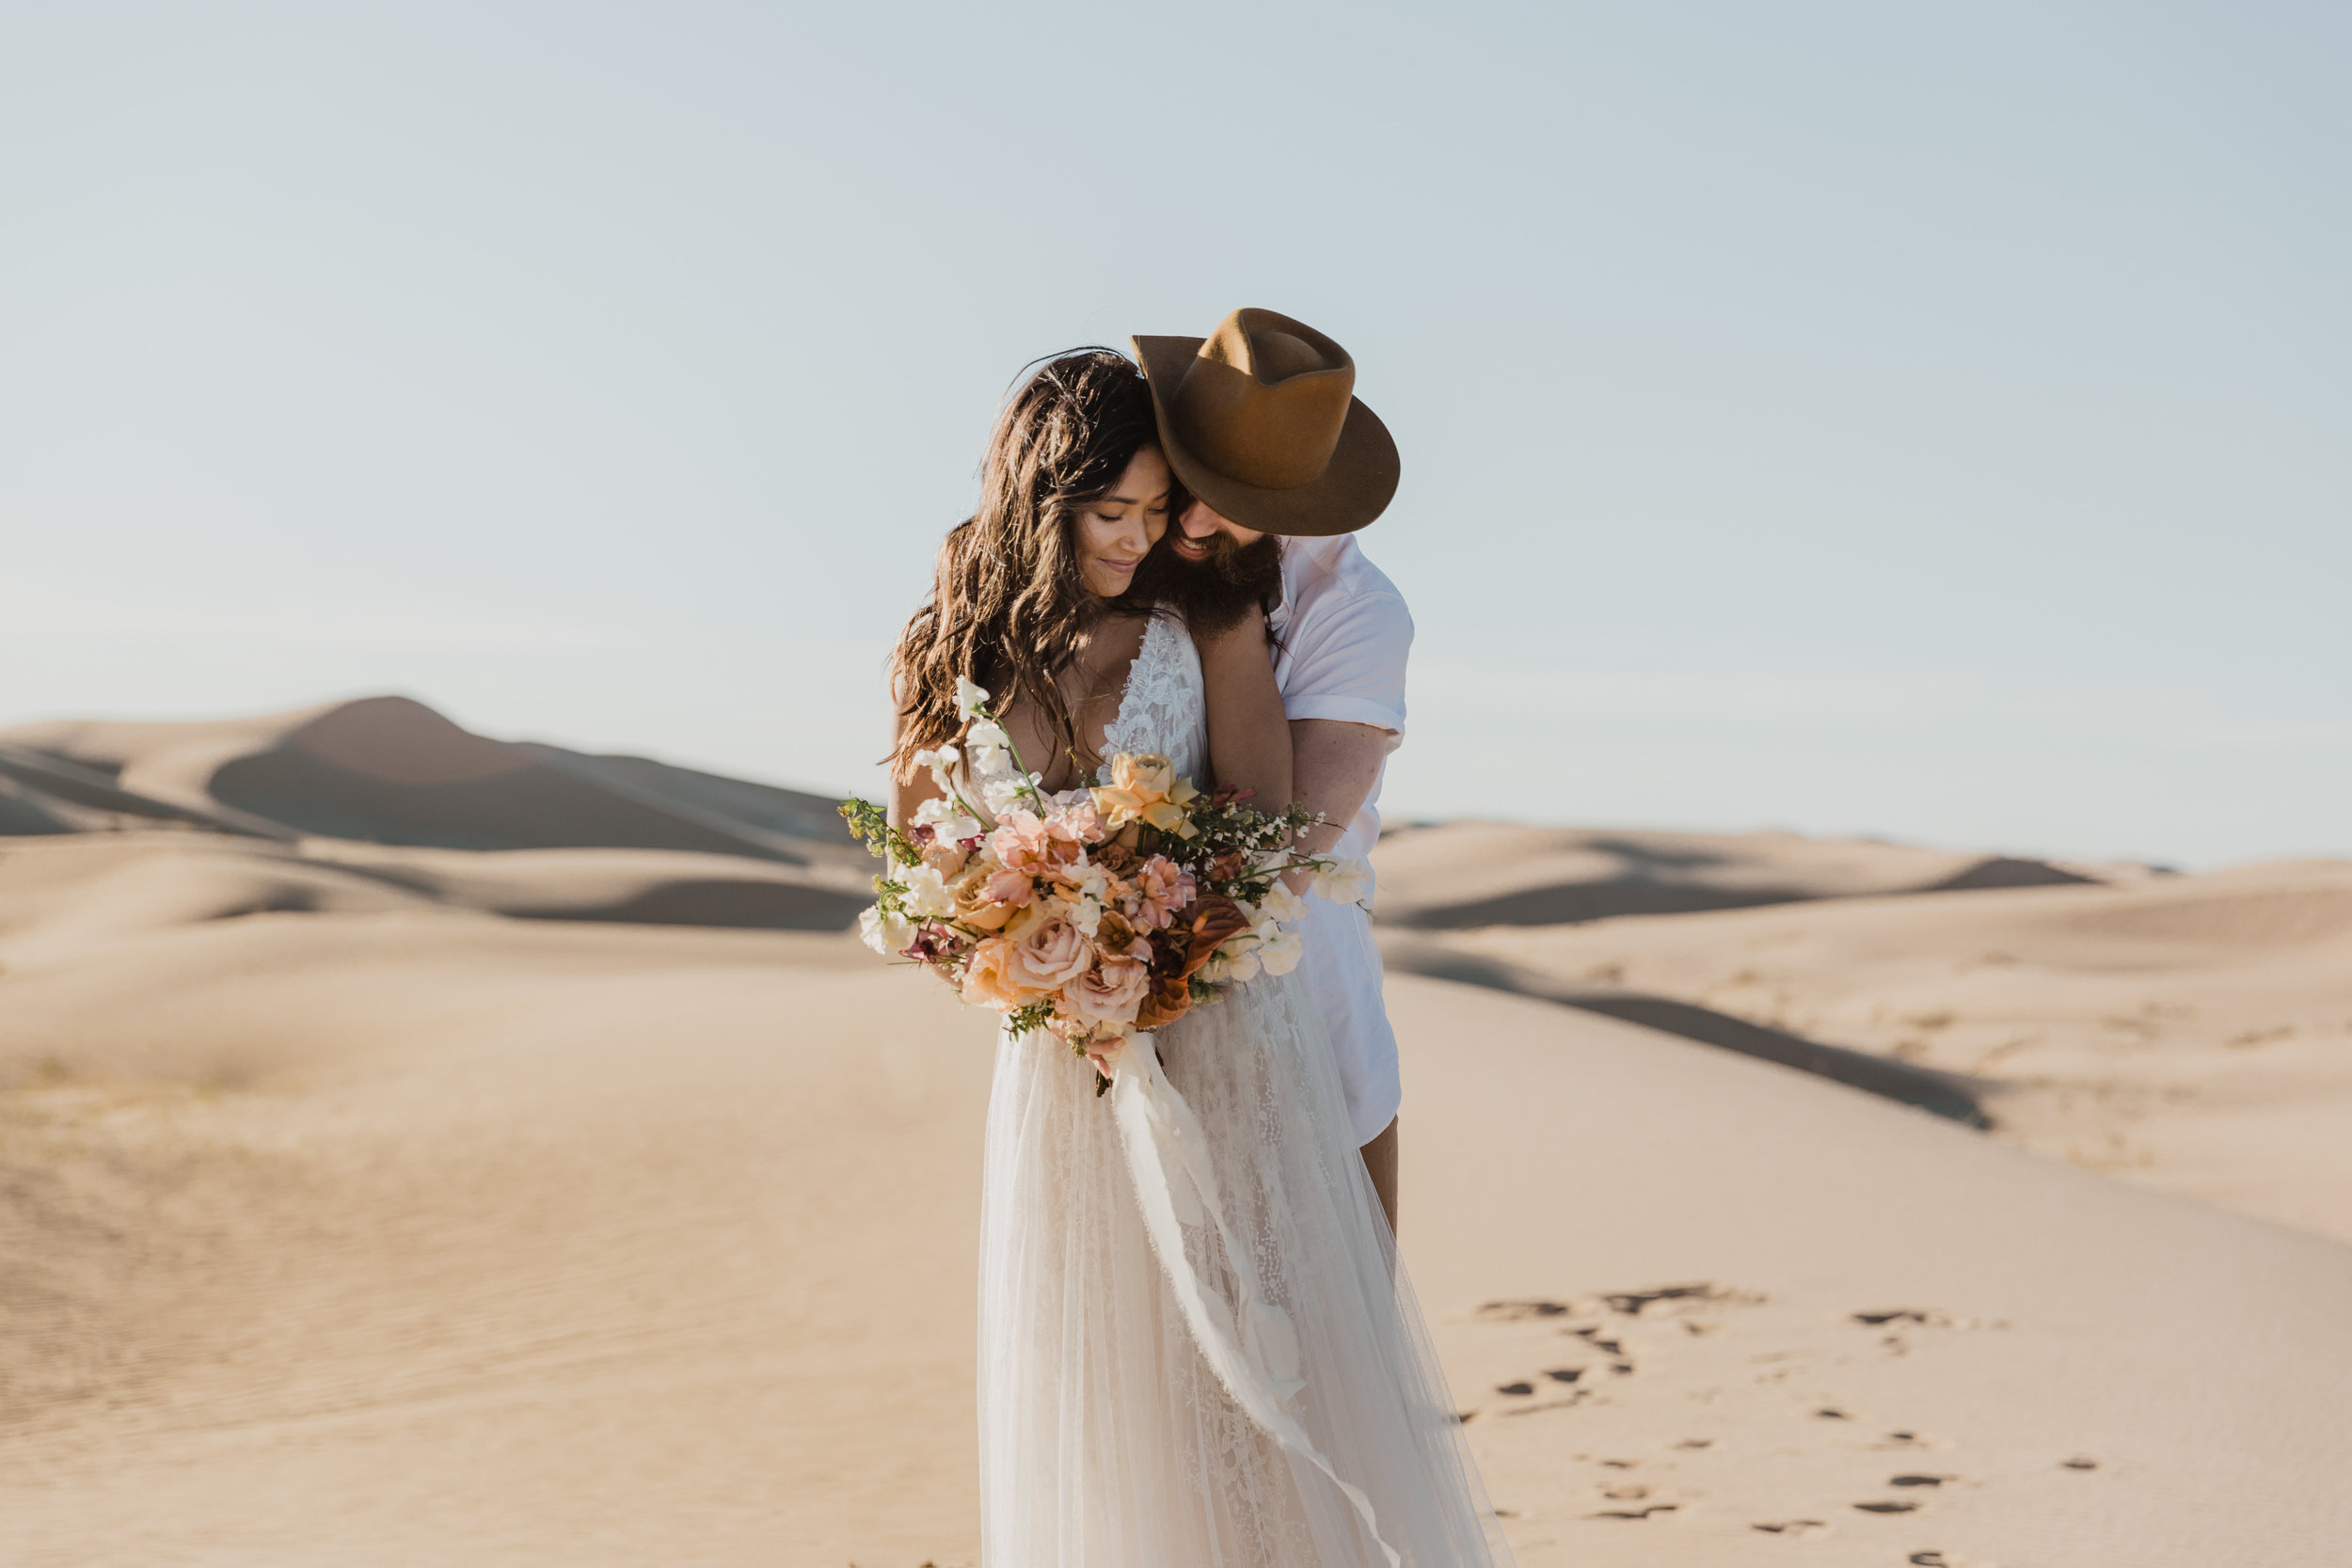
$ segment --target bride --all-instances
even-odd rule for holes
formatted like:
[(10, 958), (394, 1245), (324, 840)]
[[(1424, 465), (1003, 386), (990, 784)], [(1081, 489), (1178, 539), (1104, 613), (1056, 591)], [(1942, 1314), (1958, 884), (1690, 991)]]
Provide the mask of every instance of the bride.
[[(983, 1561), (993, 1568), (1438, 1568), (1509, 1562), (1351, 1129), (1330, 1050), (1294, 976), (1264, 974), (1128, 1047), (1108, 1098), (1097, 1098), (1094, 1071), (1047, 1033), (1000, 1034), (987, 1129), (981, 1260), (979, 1390)], [(983, 460), (980, 506), (943, 544), (931, 598), (907, 626), (894, 657), (893, 819), (904, 823), (936, 789), (914, 754), (959, 738), (958, 678), (978, 680), (1048, 792), (1076, 785), (1118, 752), (1165, 753), (1180, 774), (1255, 789), (1262, 807), (1290, 800), (1291, 749), (1261, 612), (1195, 637), (1174, 609), (1152, 604), (1137, 578), (1178, 501), (1143, 374), (1125, 356), (1097, 349), (1049, 360), (1007, 403)]]

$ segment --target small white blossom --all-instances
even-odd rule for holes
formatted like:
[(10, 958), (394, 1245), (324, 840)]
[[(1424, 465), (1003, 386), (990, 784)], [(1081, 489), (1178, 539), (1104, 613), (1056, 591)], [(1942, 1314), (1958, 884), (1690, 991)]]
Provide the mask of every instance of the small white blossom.
[(1039, 776), (1014, 771), (984, 779), (980, 787), (983, 804), (993, 816), (999, 816), (1015, 806), (1033, 805), (1032, 797), (1037, 789)]
[(981, 823), (964, 812), (960, 801), (946, 798), (932, 798), (918, 806), (912, 819), (915, 825), (930, 827), (938, 840), (957, 843), (979, 835), (983, 831)]
[(1104, 910), (1103, 903), (1091, 895), (1083, 895), (1072, 902), (1070, 918), (1073, 925), (1084, 935), (1090, 939), (1097, 936)]
[(1202, 973), (1214, 984), (1245, 984), (1256, 978), (1260, 973), (1259, 940), (1255, 931), (1240, 933), (1221, 942)]
[(982, 719), (973, 722), (966, 732), (965, 739), (976, 772), (984, 777), (999, 774), (1009, 768), (1011, 754), (1009, 736), (994, 721)]
[(1371, 891), (1372, 874), (1369, 865), (1361, 860), (1350, 860), (1340, 863), (1329, 870), (1315, 872), (1310, 888), (1313, 895), (1340, 904), (1359, 904)]
[(900, 879), (908, 889), (903, 900), (918, 916), (940, 917), (951, 914), (955, 909), (955, 899), (946, 888), (941, 872), (933, 866), (920, 865), (906, 869)]
[(960, 716), (967, 720), (977, 717), (991, 693), (967, 678), (959, 675), (956, 687), (956, 700)]
[(887, 914), (878, 905), (869, 907), (861, 913), (859, 924), (861, 938), (869, 948), (885, 957), (897, 957), (914, 940), (914, 930), (912, 924), (898, 916)]
[(1285, 929), (1269, 920), (1257, 928), (1258, 943), (1252, 955), (1267, 975), (1288, 974), (1297, 966), (1304, 954), (1304, 940), (1298, 932)]
[(1277, 880), (1260, 905), (1261, 911), (1266, 918), (1283, 925), (1295, 924), (1305, 916), (1306, 901), (1280, 880)]

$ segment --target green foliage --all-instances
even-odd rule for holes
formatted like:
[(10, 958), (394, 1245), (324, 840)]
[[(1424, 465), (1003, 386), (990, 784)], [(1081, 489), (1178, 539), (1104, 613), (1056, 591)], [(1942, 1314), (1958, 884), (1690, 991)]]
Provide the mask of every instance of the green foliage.
[(1017, 1037), (1043, 1027), (1054, 1015), (1053, 1004), (1047, 1000), (1039, 1000), (1015, 1009), (1007, 1015), (1007, 1026), (1010, 1034)]
[(870, 853), (895, 863), (912, 865), (920, 862), (919, 847), (900, 831), (890, 825), (885, 807), (854, 796), (844, 801), (838, 809), (853, 836), (866, 846)]

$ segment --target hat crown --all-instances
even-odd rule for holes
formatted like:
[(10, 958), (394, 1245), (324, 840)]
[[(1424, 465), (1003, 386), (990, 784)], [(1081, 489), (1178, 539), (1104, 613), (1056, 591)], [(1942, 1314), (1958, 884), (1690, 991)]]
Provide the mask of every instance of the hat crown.
[(1169, 401), (1169, 412), (1187, 446), (1216, 471), (1261, 489), (1295, 490), (1321, 479), (1336, 449), (1347, 418), (1356, 377), (1352, 359), (1338, 343), (1306, 325), (1274, 311), (1247, 308), (1231, 312), (1201, 345)]

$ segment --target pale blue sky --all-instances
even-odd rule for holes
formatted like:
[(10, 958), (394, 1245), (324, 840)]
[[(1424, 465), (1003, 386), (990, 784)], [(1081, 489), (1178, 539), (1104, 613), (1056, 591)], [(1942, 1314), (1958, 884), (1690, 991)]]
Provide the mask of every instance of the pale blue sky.
[(1416, 610), (1412, 735), (1391, 768), (1391, 815), (1849, 832), (1990, 847), (2191, 863), (2352, 847), (2352, 12), (2328, 5), (896, 6), (403, 4), (0, 6), (0, 722), (60, 714), (215, 715), (402, 689), (490, 733), (622, 749), (816, 787), (868, 786), (885, 732), (879, 668), (945, 530), (967, 508), (991, 409), (1024, 360), (1136, 331), (1199, 332), (1242, 303), (1299, 314), (1347, 344), (1406, 460), (1397, 503), (1362, 539)]

